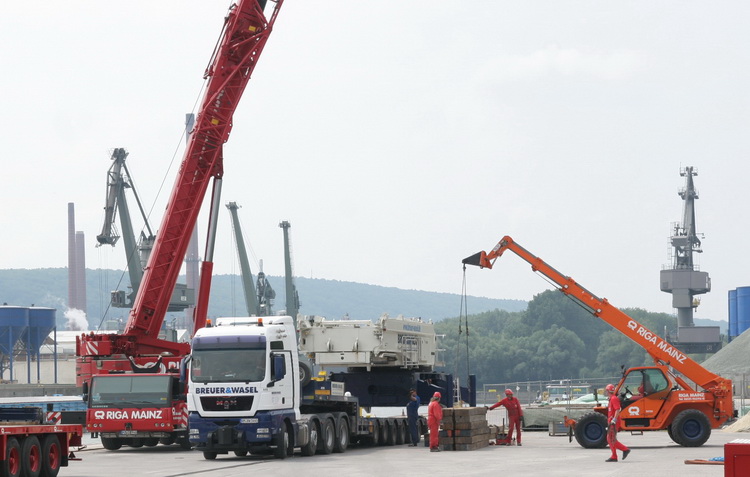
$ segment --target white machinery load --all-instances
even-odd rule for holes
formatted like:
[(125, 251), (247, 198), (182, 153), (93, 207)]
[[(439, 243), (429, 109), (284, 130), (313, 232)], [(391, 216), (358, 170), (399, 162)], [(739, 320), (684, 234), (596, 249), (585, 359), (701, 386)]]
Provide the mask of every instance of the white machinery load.
[(424, 370), (431, 370), (436, 366), (441, 366), (437, 356), (439, 349), (433, 323), (423, 322), (420, 318), (390, 317), (384, 313), (375, 324), (368, 320), (331, 320), (318, 316), (310, 316), (301, 318), (298, 323), (300, 344), (300, 352), (307, 355), (313, 362), (323, 368), (331, 366), (363, 367), (369, 370), (375, 367), (397, 367)]

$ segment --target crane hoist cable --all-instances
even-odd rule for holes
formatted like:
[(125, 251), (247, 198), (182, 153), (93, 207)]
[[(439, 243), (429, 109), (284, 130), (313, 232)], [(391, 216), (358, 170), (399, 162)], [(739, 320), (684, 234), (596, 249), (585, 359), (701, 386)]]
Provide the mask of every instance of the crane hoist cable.
[(454, 375), (458, 376), (461, 356), (461, 340), (464, 327), (465, 329), (466, 359), (466, 372), (467, 380), (471, 374), (470, 369), (469, 348), (469, 333), (468, 316), (467, 297), (466, 274), (466, 267), (464, 263), (463, 268), (463, 276), (461, 298), (458, 325), (458, 336), (456, 342), (455, 360), (454, 371)]

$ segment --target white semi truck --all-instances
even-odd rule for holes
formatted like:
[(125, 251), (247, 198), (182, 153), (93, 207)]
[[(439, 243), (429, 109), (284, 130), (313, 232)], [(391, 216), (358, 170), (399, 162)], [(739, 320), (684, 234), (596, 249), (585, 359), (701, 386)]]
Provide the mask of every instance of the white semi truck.
[[(356, 394), (347, 391), (345, 382), (332, 380), (328, 377), (313, 377), (307, 382), (301, 381), (299, 354), (294, 320), (290, 316), (219, 318), (215, 325), (198, 330), (193, 338), (192, 350), (183, 367), (188, 383), (189, 440), (208, 459), (214, 459), (220, 454), (241, 455), (271, 452), (279, 459), (293, 454), (297, 447), (304, 456), (345, 451), (350, 443), (394, 445), (408, 442), (407, 418), (400, 415), (389, 417), (366, 416)], [(394, 397), (394, 402), (405, 405), (408, 387), (401, 396)], [(421, 435), (426, 429), (426, 424), (421, 417), (418, 424)], [(404, 369), (402, 373), (414, 376), (413, 370)], [(310, 374), (303, 363), (302, 376)]]

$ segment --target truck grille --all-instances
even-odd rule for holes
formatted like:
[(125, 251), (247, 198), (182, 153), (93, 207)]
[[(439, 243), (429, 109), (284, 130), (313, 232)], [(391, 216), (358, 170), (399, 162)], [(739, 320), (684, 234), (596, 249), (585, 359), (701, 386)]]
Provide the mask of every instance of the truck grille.
[(253, 396), (202, 396), (200, 399), (203, 409), (207, 411), (247, 411), (251, 409), (253, 401)]

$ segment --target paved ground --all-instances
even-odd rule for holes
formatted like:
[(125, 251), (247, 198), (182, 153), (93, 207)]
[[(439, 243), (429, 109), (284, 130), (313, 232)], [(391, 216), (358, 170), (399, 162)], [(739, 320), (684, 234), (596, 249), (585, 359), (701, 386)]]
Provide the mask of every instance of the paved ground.
[(60, 470), (61, 477), (142, 476), (175, 477), (196, 475), (218, 477), (246, 476), (251, 474), (308, 476), (321, 475), (337, 477), (422, 475), (439, 476), (480, 476), (489, 475), (538, 476), (627, 476), (654, 475), (662, 477), (724, 476), (724, 467), (719, 465), (687, 465), (684, 460), (723, 457), (724, 444), (735, 439), (750, 439), (750, 433), (727, 433), (715, 431), (704, 447), (684, 448), (673, 443), (665, 432), (653, 432), (638, 436), (623, 434), (621, 440), (633, 450), (627, 460), (614, 463), (605, 463), (609, 449), (593, 450), (583, 449), (574, 440), (571, 444), (566, 436), (550, 436), (545, 432), (526, 432), (523, 436), (523, 447), (491, 446), (477, 451), (430, 453), (428, 448), (407, 446), (362, 448), (350, 448), (346, 453), (307, 457), (295, 456), (282, 461), (257, 457), (219, 456), (215, 461), (206, 461), (199, 452), (178, 451), (177, 446), (134, 449), (125, 448), (112, 452), (104, 450), (97, 444), (77, 453), (83, 460)]

